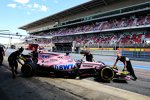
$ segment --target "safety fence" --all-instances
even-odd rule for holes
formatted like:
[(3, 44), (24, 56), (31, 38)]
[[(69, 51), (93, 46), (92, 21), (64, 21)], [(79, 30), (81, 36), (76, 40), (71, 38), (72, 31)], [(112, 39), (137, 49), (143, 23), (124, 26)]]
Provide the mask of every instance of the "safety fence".
[(133, 60), (137, 60), (146, 61), (150, 61), (150, 52), (138, 51), (122, 51), (122, 55), (126, 56)]
[[(140, 51), (127, 51), (123, 50), (119, 52), (124, 56), (126, 56), (133, 60), (149, 61), (150, 61), (150, 52)], [(90, 50), (93, 55), (108, 56), (116, 56), (116, 50)], [(12, 52), (16, 50), (14, 49), (8, 49), (7, 48), (6, 53), (5, 55), (9, 56), (7, 55), (11, 53), (8, 52)], [(24, 50), (23, 53), (23, 54), (27, 54), (32, 51), (27, 50)], [(65, 53), (67, 51), (60, 51), (61, 53)], [(78, 53), (79, 55), (80, 50)], [(68, 52), (70, 52), (69, 50)]]
[[(130, 51), (120, 50), (121, 55), (128, 57), (133, 60), (148, 61), (150, 61), (150, 52), (140, 51)], [(116, 56), (116, 50), (90, 50), (92, 54), (96, 55), (107, 56)]]
[[(123, 50), (119, 52), (124, 56), (128, 57), (133, 60), (147, 61), (150, 61), (150, 52), (140, 51), (126, 51)], [(94, 50), (90, 52), (93, 54), (104, 56), (116, 56), (115, 52), (116, 54), (116, 50)]]

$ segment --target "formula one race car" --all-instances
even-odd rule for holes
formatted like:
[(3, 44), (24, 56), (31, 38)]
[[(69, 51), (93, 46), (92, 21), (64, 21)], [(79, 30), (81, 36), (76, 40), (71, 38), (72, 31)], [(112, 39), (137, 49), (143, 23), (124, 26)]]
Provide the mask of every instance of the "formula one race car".
[(101, 80), (104, 81), (108, 81), (108, 82), (112, 80), (114, 76), (114, 72), (111, 67), (105, 65), (104, 63), (100, 62), (89, 62), (80, 60), (76, 61), (69, 56), (63, 55), (64, 54), (48, 53), (41, 53), (39, 54), (38, 63), (36, 64), (34, 64), (32, 60), (32, 57), (28, 55), (21, 55), (24, 62), (24, 63), (21, 68), (21, 71), (23, 75), (24, 76), (29, 77), (27, 76), (32, 76), (33, 74), (44, 73), (51, 73), (57, 75), (67, 75), (73, 77), (91, 76), (93, 76), (97, 77)]
[(24, 58), (24, 63), (21, 68), (21, 73), (22, 71), (23, 76), (28, 77), (33, 75), (34, 74), (44, 73), (58, 75), (63, 75), (61, 76), (67, 75), (74, 78), (76, 77), (89, 76), (93, 76), (102, 81), (109, 82), (115, 77), (115, 71), (110, 67), (106, 65), (102, 62), (101, 61), (97, 62), (89, 62), (80, 60), (76, 61), (69, 56), (63, 55), (64, 54), (48, 53), (40, 53), (38, 59), (38, 63), (36, 64), (34, 64), (31, 58), (31, 56), (27, 55), (22, 55), (22, 58)]

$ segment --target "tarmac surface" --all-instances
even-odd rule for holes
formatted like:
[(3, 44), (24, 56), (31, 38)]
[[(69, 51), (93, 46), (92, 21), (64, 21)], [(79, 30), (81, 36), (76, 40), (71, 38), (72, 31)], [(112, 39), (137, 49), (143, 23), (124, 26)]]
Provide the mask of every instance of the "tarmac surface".
[[(135, 61), (131, 60), (132, 65), (134, 69), (135, 73), (138, 78), (136, 81), (131, 80), (126, 82), (122, 81), (111, 81), (111, 83), (102, 83), (101, 81), (101, 85), (102, 84), (118, 88), (130, 91), (136, 93), (142, 94), (145, 95), (150, 96), (150, 62), (140, 61)], [(113, 66), (114, 63), (116, 59), (116, 57), (112, 56), (107, 56), (93, 55), (96, 62), (97, 61), (102, 61), (106, 64), (112, 66)], [(76, 54), (70, 54), (70, 56), (77, 59), (82, 58), (82, 55)], [(118, 62), (117, 67), (118, 65), (119, 70), (122, 70), (123, 68), (123, 64), (122, 62)], [(95, 81), (96, 82), (94, 78), (85, 78), (92, 81)]]
[(7, 70), (5, 66), (0, 66), (0, 96), (0, 100), (81, 100), (82, 98), (75, 96), (58, 88), (53, 85), (46, 83), (47, 82), (42, 82), (34, 78), (24, 78), (20, 76), (22, 75), (18, 75), (16, 79), (12, 79), (11, 77), (11, 73), (9, 69), (8, 68)]
[[(117, 82), (105, 83), (97, 82), (92, 78), (88, 78), (80, 80), (79, 80), (64, 78), (45, 77), (41, 77), (37, 76), (29, 78), (25, 78), (21, 76), (20, 67), (18, 68), (19, 73), (16, 79), (12, 79), (11, 74), (10, 68), (8, 66), (7, 60), (6, 62), (7, 57), (6, 57), (4, 62), (4, 66), (0, 66), (0, 95), (1, 99), (0, 100), (28, 100), (26, 99), (33, 100), (84, 100), (150, 100), (150, 86), (149, 67), (149, 62), (145, 62), (133, 61), (133, 66), (138, 65), (142, 66), (140, 65), (146, 66), (147, 70), (140, 68), (135, 68), (135, 71), (138, 77), (138, 81), (130, 81), (127, 83), (115, 83)], [(104, 57), (94, 55), (94, 58), (101, 61), (107, 61), (111, 62), (115, 61), (115, 57), (103, 56)], [(81, 58), (81, 55), (75, 54), (71, 54), (69, 55), (75, 58)], [(119, 65), (121, 64), (120, 62)]]

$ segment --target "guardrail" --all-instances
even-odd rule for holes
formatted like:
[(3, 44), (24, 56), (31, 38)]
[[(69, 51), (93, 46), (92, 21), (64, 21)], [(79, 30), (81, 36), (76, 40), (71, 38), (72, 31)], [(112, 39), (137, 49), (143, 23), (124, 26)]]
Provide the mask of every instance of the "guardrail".
[(137, 60), (146, 61), (150, 61), (150, 52), (138, 51), (122, 51), (122, 55), (125, 56), (126, 56), (133, 60)]
[[(150, 52), (138, 51), (126, 51), (122, 50), (122, 51), (119, 52), (124, 56), (126, 56), (133, 60), (149, 61), (150, 61)], [(116, 50), (90, 50), (92, 54), (96, 55), (107, 56), (116, 56)], [(27, 50), (24, 50), (23, 53), (23, 54), (27, 54), (32, 51)], [(14, 49), (10, 49), (6, 50), (8, 52), (12, 52), (16, 50)], [(60, 52), (65, 53), (66, 51), (62, 51)], [(6, 53), (7, 57), (9, 53)], [(70, 52), (72, 51), (67, 51), (69, 52)], [(78, 54), (80, 52), (79, 50)]]
[[(126, 56), (133, 60), (147, 61), (150, 61), (150, 52), (138, 51), (120, 51), (120, 53), (124, 56)], [(90, 52), (93, 54), (95, 54), (103, 56), (116, 56), (116, 50), (94, 50)]]
[(113, 50), (91, 50), (91, 53), (94, 54), (106, 56), (115, 56), (115, 52), (117, 51)]
[[(124, 56), (126, 56), (133, 60), (148, 61), (150, 61), (150, 52), (138, 51), (122, 51), (124, 50), (120, 51), (120, 53)], [(107, 56), (116, 56), (116, 50), (90, 50), (92, 54), (96, 55)]]

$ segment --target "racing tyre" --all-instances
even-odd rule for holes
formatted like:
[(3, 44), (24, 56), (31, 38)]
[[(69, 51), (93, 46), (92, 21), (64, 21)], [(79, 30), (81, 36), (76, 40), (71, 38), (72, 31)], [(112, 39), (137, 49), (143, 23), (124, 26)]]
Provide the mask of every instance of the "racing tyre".
[(105, 82), (109, 82), (113, 79), (115, 74), (112, 68), (108, 67), (109, 66), (105, 66), (101, 68), (98, 73), (98, 77), (101, 81)]
[(31, 77), (35, 71), (36, 67), (36, 65), (35, 64), (31, 62), (29, 62), (25, 63), (23, 66), (22, 64), (21, 71), (23, 76), (26, 77)]
[(2, 65), (2, 62), (0, 58), (0, 65)]
[(4, 58), (0, 58), (0, 65), (2, 65), (3, 59)]

